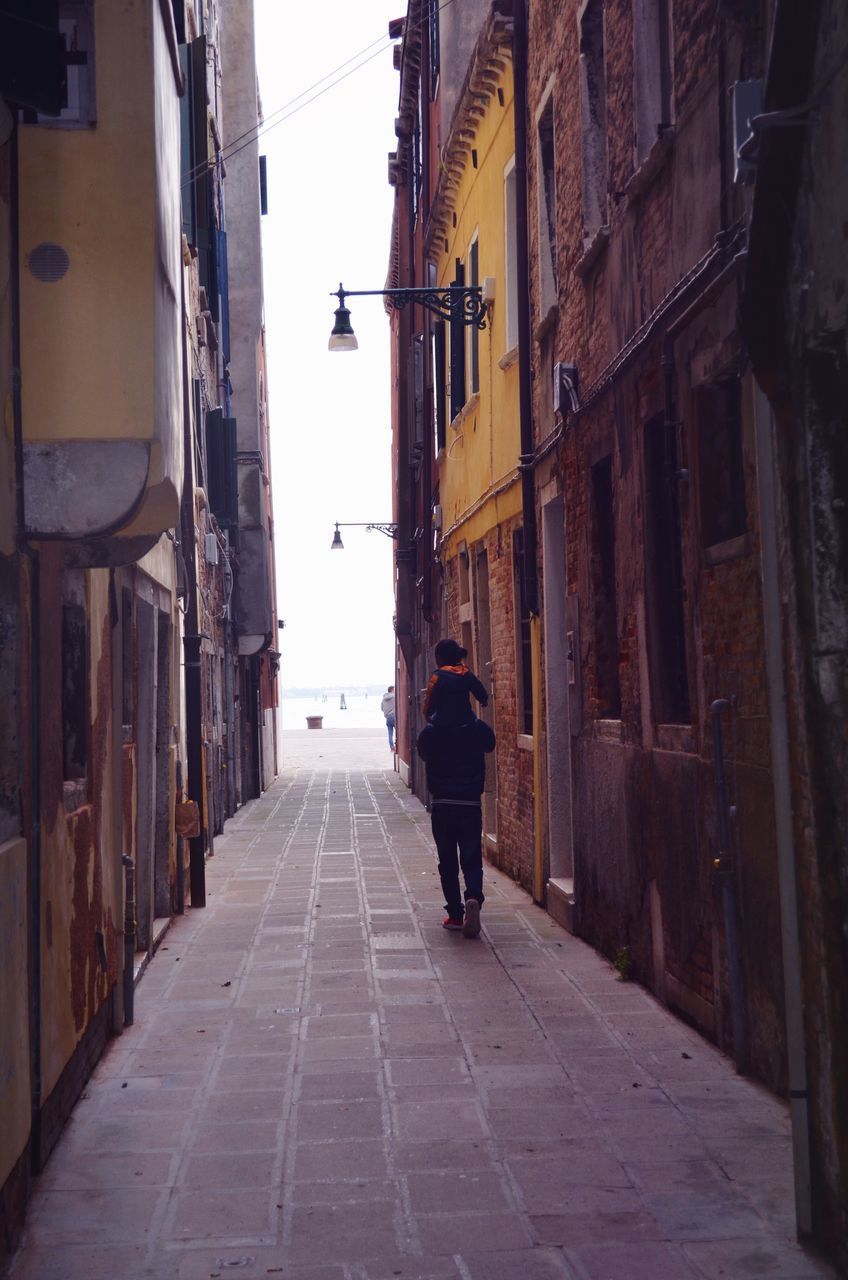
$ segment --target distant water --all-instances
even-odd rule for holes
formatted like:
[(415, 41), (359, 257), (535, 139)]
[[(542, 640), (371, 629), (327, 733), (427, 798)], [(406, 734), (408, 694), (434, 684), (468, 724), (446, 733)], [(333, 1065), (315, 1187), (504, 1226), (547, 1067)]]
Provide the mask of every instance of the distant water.
[(381, 694), (357, 695), (345, 695), (346, 710), (340, 709), (340, 694), (327, 694), (327, 700), (323, 701), (320, 696), (307, 698), (281, 696), (281, 716), (283, 730), (303, 730), (307, 729), (306, 716), (322, 715), (324, 728), (377, 728), (385, 730), (385, 721), (380, 709)]

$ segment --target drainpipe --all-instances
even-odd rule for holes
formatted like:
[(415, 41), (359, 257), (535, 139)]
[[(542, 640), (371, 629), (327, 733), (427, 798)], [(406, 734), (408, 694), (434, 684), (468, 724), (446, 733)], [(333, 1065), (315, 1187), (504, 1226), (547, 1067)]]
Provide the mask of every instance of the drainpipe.
[(789, 1100), (792, 1129), (794, 1181), (797, 1228), (802, 1237), (812, 1233), (809, 1108), (801, 980), (801, 960), (795, 850), (793, 836), (792, 791), (780, 589), (773, 424), (770, 406), (759, 384), (755, 383), (754, 407), (757, 465), (757, 487), (760, 511), (761, 563), (767, 688), (769, 700), (772, 771), (776, 829), (776, 845), (781, 915), (781, 931), (789, 1084)]
[(537, 566), (537, 530), (534, 473), (534, 441), (531, 352), (531, 306), (527, 196), (527, 21), (526, 0), (514, 0), (512, 50), (513, 69), (516, 197), (516, 219), (518, 322), (519, 410), (520, 445), (519, 470), (521, 479), (523, 540), (522, 572), (525, 598), (530, 616), (531, 672), (533, 699), (534, 852), (534, 898), (541, 903), (544, 896), (544, 828), (542, 811), (541, 706), (541, 647)]
[(30, 880), (31, 884), (30, 927), (32, 974), (30, 1169), (36, 1176), (41, 1170), (42, 1042), (41, 934), (41, 708), (40, 639), (40, 553), (27, 542), (25, 523), (21, 370), (19, 144), (17, 113), (13, 110), (13, 127), (9, 142), (10, 192), (10, 274), (13, 438), (14, 443), (17, 544), (19, 553), (29, 561), (30, 625), (29, 629), (30, 705)]
[(523, 538), (523, 568), (525, 599), (531, 616), (538, 616), (538, 588), (536, 567), (537, 536), (533, 464), (534, 441), (532, 403), (530, 300), (527, 195), (527, 48), (526, 0), (513, 0), (513, 52), (517, 259), (516, 266), (518, 307), (520, 466), (521, 477)]
[[(197, 582), (194, 501), (193, 450), (186, 329), (182, 324), (184, 456), (186, 466), (181, 507), (181, 536), (187, 578), (186, 607), (183, 634), (188, 795), (197, 801), (202, 815), (206, 812), (202, 731), (201, 645), (202, 639), (198, 632)], [(200, 835), (190, 838), (189, 869), (192, 908), (206, 907), (204, 829), (202, 821)], [(185, 271), (181, 269), (181, 314), (185, 317)]]

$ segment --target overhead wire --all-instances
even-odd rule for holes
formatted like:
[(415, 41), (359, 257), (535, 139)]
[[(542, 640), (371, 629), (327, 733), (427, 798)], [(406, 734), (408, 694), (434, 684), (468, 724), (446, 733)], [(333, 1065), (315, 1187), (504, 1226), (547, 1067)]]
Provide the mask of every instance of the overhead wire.
[[(282, 105), (268, 116), (221, 147), (219, 151), (187, 172), (182, 181), (181, 187), (189, 185), (205, 171), (209, 170), (222, 161), (226, 161), (257, 141), (273, 128), (291, 118), (305, 107), (310, 105), (395, 44), (395, 40), (387, 36), (380, 36)], [(443, 0), (438, 6), (439, 13), (453, 4), (456, 0)], [(422, 27), (430, 20), (429, 5), (428, 10), (417, 26)], [(359, 58), (363, 58), (348, 70), (343, 70)], [(329, 85), (324, 83), (334, 77)], [(373, 49), (379, 43), (379, 48)]]

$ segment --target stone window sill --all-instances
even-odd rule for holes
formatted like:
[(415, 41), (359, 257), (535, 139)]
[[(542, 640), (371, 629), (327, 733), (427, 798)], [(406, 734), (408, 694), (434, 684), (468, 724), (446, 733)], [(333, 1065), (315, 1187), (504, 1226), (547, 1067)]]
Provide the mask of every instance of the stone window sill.
[(545, 314), (537, 323), (534, 330), (534, 337), (536, 342), (540, 343), (557, 321), (559, 313), (558, 303), (552, 303)]
[(629, 203), (639, 199), (652, 184), (667, 163), (673, 147), (674, 131), (673, 127), (669, 127), (656, 139), (647, 155), (632, 175), (625, 186), (623, 194)]
[(613, 742), (622, 742), (622, 721), (619, 719), (602, 719), (595, 720), (595, 729), (594, 736), (597, 740)]
[(519, 734), (517, 737), (517, 749), (529, 752), (533, 752), (533, 743), (534, 741), (532, 735), (524, 734)]
[(455, 431), (459, 431), (465, 423), (466, 419), (474, 413), (479, 406), (480, 396), (479, 390), (471, 394), (465, 403), (462, 408), (452, 420), (450, 426)]
[(746, 533), (734, 538), (703, 548), (702, 552), (704, 564), (708, 566), (714, 566), (735, 559), (741, 558), (749, 554), (751, 549), (749, 535)]
[(505, 370), (516, 364), (518, 360), (518, 346), (516, 345), (502, 355), (498, 361), (498, 365), (500, 369)]
[(659, 749), (664, 751), (691, 754), (695, 748), (694, 735), (691, 725), (659, 724), (656, 727), (656, 744)]
[(610, 229), (609, 224), (604, 224), (596, 230), (590, 240), (584, 242), (584, 252), (575, 265), (575, 274), (582, 280), (586, 278), (606, 249), (610, 236)]
[(63, 803), (64, 811), (68, 815), (88, 806), (88, 784), (86, 778), (77, 780), (65, 780), (63, 784)]

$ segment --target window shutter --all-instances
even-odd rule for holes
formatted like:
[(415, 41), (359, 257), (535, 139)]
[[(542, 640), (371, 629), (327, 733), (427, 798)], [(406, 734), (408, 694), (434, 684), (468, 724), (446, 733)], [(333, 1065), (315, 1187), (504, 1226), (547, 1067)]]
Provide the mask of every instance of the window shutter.
[(187, 45), (181, 44), (179, 50), (180, 64), (186, 86), (185, 91), (180, 99), (182, 231), (190, 244), (196, 245), (196, 207), (195, 184), (193, 171), (194, 167), (193, 106), (193, 89), (191, 48)]
[[(465, 336), (465, 327), (462, 316), (461, 306), (450, 320), (450, 361), (451, 383), (451, 420), (455, 418), (462, 409), (466, 401)], [(465, 271), (462, 263), (457, 263), (455, 280), (452, 285), (465, 286)]]
[(437, 451), (444, 449), (446, 442), (446, 334), (444, 321), (438, 321), (434, 327), (435, 367), (434, 371), (436, 424), (436, 445)]
[(224, 519), (228, 527), (234, 527), (238, 525), (238, 498), (237, 449), (237, 422), (235, 418), (225, 418), (223, 422), (224, 440), (225, 502), (226, 509)]
[(414, 405), (414, 444), (419, 456), (423, 448), (424, 430), (424, 336), (422, 332), (413, 336), (413, 383)]
[(210, 248), (209, 232), (210, 224), (210, 176), (208, 170), (209, 149), (207, 107), (206, 60), (206, 40), (203, 35), (191, 42), (191, 78), (192, 172), (194, 193), (194, 242), (200, 258), (201, 283), (206, 287), (205, 270)]
[(228, 285), (228, 260), (227, 237), (226, 231), (222, 230), (217, 234), (218, 256), (218, 284), (220, 292), (220, 313), (221, 343), (225, 364), (230, 362), (230, 327)]
[(206, 461), (206, 487), (210, 508), (220, 521), (221, 514), (226, 508), (226, 492), (227, 486), (224, 447), (223, 412), (220, 408), (207, 411), (205, 421)]
[(260, 211), (261, 215), (266, 215), (268, 211), (267, 176), (267, 157), (260, 154), (259, 159), (260, 204)]

